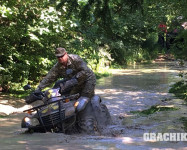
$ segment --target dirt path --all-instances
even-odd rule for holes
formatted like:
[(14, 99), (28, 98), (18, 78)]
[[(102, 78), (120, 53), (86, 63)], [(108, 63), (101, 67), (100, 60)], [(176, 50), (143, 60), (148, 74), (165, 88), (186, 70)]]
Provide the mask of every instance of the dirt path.
[(5, 116), (15, 113), (19, 113), (24, 112), (22, 111), (31, 107), (29, 105), (25, 105), (25, 103), (23, 99), (20, 99), (8, 96), (2, 93), (0, 93), (0, 114), (1, 116)]
[[(112, 150), (117, 149), (123, 150), (126, 149), (187, 149), (187, 142), (147, 142), (143, 140), (143, 134), (147, 132), (157, 132), (182, 133), (186, 132), (184, 125), (180, 120), (181, 117), (186, 117), (186, 113), (187, 105), (183, 100), (175, 99), (172, 94), (168, 94), (169, 86), (178, 79), (177, 75), (179, 71), (174, 62), (170, 63), (163, 62), (165, 63), (158, 63), (151, 65), (145, 65), (133, 66), (123, 70), (112, 70), (113, 75), (109, 77), (100, 79), (97, 84), (96, 93), (100, 95), (109, 109), (115, 125), (109, 127), (113, 133), (109, 136), (91, 136), (79, 134), (80, 135), (68, 135), (52, 133), (45, 133), (23, 134), (24, 130), (20, 128), (20, 122), (24, 115), (21, 107), (24, 106), (24, 101), (17, 99), (12, 100), (1, 96), (0, 101), (0, 107), (8, 104), (13, 107), (6, 106), (6, 110), (11, 109), (9, 110), (21, 111), (18, 113), (14, 113), (10, 115), (0, 118), (0, 150), (16, 149), (39, 150), (58, 150), (92, 149)], [(154, 105), (158, 105), (160, 107), (166, 107), (177, 108), (176, 110), (160, 111), (147, 115), (142, 115), (132, 112), (135, 111), (141, 111), (149, 108)], [(15, 109), (19, 107), (21, 109)]]

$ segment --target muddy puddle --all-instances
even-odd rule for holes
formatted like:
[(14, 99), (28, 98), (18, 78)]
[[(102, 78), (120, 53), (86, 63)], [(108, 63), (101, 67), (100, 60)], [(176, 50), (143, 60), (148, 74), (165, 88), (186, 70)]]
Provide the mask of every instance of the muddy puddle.
[[(25, 134), (23, 129), (20, 126), (21, 119), (23, 118), (24, 114), (20, 112), (18, 113), (14, 113), (4, 117), (0, 117), (0, 150), (18, 149), (35, 150), (61, 150), (98, 149), (105, 150), (144, 149), (142, 150), (151, 149), (187, 149), (187, 142), (157, 142), (153, 141), (149, 142), (143, 140), (143, 134), (148, 132), (163, 133), (185, 133), (187, 128), (185, 128), (187, 113), (187, 104), (182, 100), (175, 98), (172, 94), (168, 94), (169, 86), (179, 79), (177, 76), (181, 69), (176, 64), (176, 62), (161, 62), (156, 64), (131, 66), (123, 70), (112, 70), (112, 75), (98, 80), (96, 90), (96, 94), (100, 95), (107, 106), (112, 116), (114, 125), (110, 126), (104, 135), (96, 136), (92, 136), (80, 134), (76, 135), (65, 135), (61, 133), (41, 133)], [(24, 105), (19, 100), (19, 105), (20, 107)], [(150, 108), (156, 108), (153, 112)], [(7, 101), (1, 99), (0, 102)], [(140, 113), (142, 112), (147, 112), (144, 114)], [(107, 134), (109, 130), (111, 134)]]

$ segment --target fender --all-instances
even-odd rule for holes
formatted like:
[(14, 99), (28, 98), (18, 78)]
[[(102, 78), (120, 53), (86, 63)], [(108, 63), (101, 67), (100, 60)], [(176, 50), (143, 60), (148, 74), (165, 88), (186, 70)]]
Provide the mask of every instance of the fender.
[(89, 101), (89, 99), (90, 98), (81, 96), (77, 101), (74, 106), (76, 107), (77, 112), (79, 112), (83, 110), (83, 108), (84, 110), (86, 106)]
[(104, 129), (107, 125), (111, 125), (112, 122), (110, 114), (105, 104), (103, 104), (101, 99), (100, 96), (96, 95), (91, 98), (91, 102), (93, 110), (98, 126), (98, 128), (100, 131)]

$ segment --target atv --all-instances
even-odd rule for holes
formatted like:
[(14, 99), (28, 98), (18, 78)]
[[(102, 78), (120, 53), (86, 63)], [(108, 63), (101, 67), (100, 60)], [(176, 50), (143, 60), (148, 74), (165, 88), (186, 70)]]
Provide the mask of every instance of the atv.
[[(68, 131), (69, 130), (76, 129), (77, 125), (77, 109), (76, 111), (77, 103), (77, 99), (79, 98), (79, 94), (69, 95), (61, 95), (59, 91), (60, 89), (58, 88), (56, 89), (50, 89), (40, 93), (32, 93), (25, 99), (27, 104), (31, 104), (36, 102), (40, 102), (40, 105), (34, 107), (26, 110), (24, 111), (26, 114), (24, 118), (22, 120), (21, 127), (23, 128), (27, 128), (29, 132), (58, 132), (67, 133)], [(103, 127), (108, 125), (111, 124), (111, 118), (107, 108), (106, 105), (101, 102), (101, 98), (96, 95), (91, 98), (91, 104), (94, 111), (95, 120), (97, 123), (97, 130), (100, 132)]]

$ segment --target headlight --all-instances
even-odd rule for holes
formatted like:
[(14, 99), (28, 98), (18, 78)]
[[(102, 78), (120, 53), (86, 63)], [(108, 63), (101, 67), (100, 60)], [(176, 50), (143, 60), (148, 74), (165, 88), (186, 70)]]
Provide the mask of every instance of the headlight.
[(33, 118), (25, 117), (25, 119), (24, 119), (27, 124), (31, 126), (36, 126), (40, 124), (37, 118)]
[(29, 117), (25, 117), (24, 120), (27, 125), (31, 125), (31, 119)]

